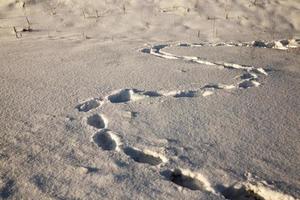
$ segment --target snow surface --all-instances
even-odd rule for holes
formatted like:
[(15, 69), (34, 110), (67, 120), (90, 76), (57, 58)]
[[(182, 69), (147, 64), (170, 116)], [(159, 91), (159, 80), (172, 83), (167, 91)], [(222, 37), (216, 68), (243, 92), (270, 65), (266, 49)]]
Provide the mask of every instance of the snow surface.
[(105, 0), (39, 0), (0, 0), (0, 199), (220, 199), (242, 200), (246, 199), (291, 200), (300, 198), (300, 105), (299, 101), (300, 87), (300, 40), (300, 2), (296, 0)]

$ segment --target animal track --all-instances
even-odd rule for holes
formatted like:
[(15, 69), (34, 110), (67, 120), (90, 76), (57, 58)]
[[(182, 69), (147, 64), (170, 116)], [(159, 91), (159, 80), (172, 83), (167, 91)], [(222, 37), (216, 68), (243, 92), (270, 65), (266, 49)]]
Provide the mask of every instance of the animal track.
[(260, 196), (247, 188), (243, 185), (238, 186), (240, 187), (232, 186), (227, 188), (223, 188), (221, 191), (221, 193), (226, 199), (231, 200), (266, 200)]
[(145, 98), (145, 95), (140, 94), (140, 91), (139, 91), (135, 89), (125, 89), (117, 92), (116, 93), (109, 96), (108, 95), (108, 100), (112, 103), (126, 103), (126, 102), (139, 100)]
[(145, 91), (147, 92), (143, 92), (143, 96), (144, 95), (151, 97), (157, 97), (164, 96), (162, 94), (156, 91)]
[(194, 190), (203, 190), (215, 193), (214, 189), (210, 186), (210, 184), (204, 176), (200, 174), (191, 172), (192, 171), (180, 169), (176, 169), (174, 170), (167, 170), (162, 172), (161, 174), (169, 180), (174, 183), (182, 187), (189, 188), (187, 189)]
[(106, 119), (103, 115), (94, 114), (94, 115), (87, 117), (87, 124), (98, 129), (101, 129), (106, 128), (108, 123)]
[[(209, 88), (218, 89), (233, 89), (237, 88), (241, 89), (245, 89), (253, 87), (257, 87), (261, 84), (258, 81), (258, 74), (263, 75), (268, 75), (266, 71), (262, 68), (256, 68), (252, 66), (236, 64), (235, 63), (219, 62), (208, 61), (202, 58), (193, 56), (184, 56), (172, 54), (162, 50), (173, 47), (218, 47), (222, 46), (233, 47), (243, 47), (266, 48), (270, 48), (282, 50), (287, 50), (291, 48), (298, 48), (300, 43), (299, 39), (294, 39), (290, 40), (284, 40), (268, 42), (262, 41), (257, 41), (241, 43), (215, 43), (217, 44), (209, 43), (201, 43), (195, 44), (185, 43), (169, 44), (155, 45), (149, 48), (145, 48), (141, 50), (141, 52), (153, 55), (161, 58), (170, 59), (177, 59), (181, 60), (186, 61), (213, 66), (220, 68), (224, 68), (236, 70), (242, 70), (248, 73), (241, 75), (241, 79), (248, 80), (242, 82), (237, 85), (226, 85), (214, 84)], [(211, 92), (207, 92), (202, 96), (207, 96), (212, 94)], [(182, 95), (185, 97), (190, 95)]]
[(95, 108), (96, 108), (101, 105), (101, 100), (97, 98), (92, 98), (94, 99), (87, 100), (86, 102), (82, 103), (75, 107), (79, 110), (77, 111), (83, 112), (87, 112)]
[(272, 190), (270, 188), (259, 182), (255, 183), (245, 182), (241, 182), (243, 183), (237, 183), (228, 187), (218, 185), (219, 191), (226, 199), (233, 200), (295, 200), (295, 198), (291, 196)]
[(113, 132), (109, 130), (102, 130), (96, 133), (92, 136), (92, 141), (104, 150), (109, 151), (114, 150), (119, 151), (121, 143), (119, 138), (116, 133)]
[(241, 78), (243, 80), (254, 80), (258, 78), (257, 74), (253, 73), (246, 73), (242, 75)]
[(143, 151), (136, 148), (129, 147), (125, 147), (127, 148), (124, 148), (124, 153), (134, 160), (135, 161), (140, 163), (144, 163), (155, 166), (165, 162), (167, 162), (167, 158), (166, 158), (162, 155), (152, 151), (146, 150)]
[[(6, 180), (5, 185), (4, 183), (3, 188), (1, 185), (0, 192), (0, 198), (7, 199), (12, 196), (15, 192), (17, 188), (16, 187), (16, 182), (12, 179), (8, 179), (10, 180)], [(1, 179), (0, 181), (2, 181)]]
[[(124, 89), (113, 92), (103, 98), (96, 98), (90, 99), (76, 106), (76, 109), (80, 112), (87, 112), (109, 103), (115, 104), (120, 103), (127, 103), (142, 100), (148, 98), (189, 98), (202, 96), (205, 97), (213, 94), (218, 90), (225, 90), (246, 89), (260, 86), (259, 79), (262, 75), (267, 76), (267, 72), (262, 68), (256, 68), (252, 66), (243, 65), (232, 63), (208, 61), (199, 57), (175, 55), (162, 50), (172, 47), (217, 47), (221, 46), (236, 47), (270, 48), (284, 50), (292, 48), (299, 48), (300, 40), (282, 40), (270, 42), (259, 41), (240, 43), (221, 43), (213, 44), (209, 43), (191, 44), (187, 43), (155, 45), (149, 48), (142, 49), (141, 52), (153, 55), (162, 58), (180, 60), (213, 66), (219, 68), (225, 68), (231, 70), (238, 70), (243, 72), (237, 77), (241, 80), (234, 84), (223, 84), (217, 83), (207, 84), (198, 88), (192, 88), (187, 90), (155, 91), (147, 91), (135, 89)], [(216, 190), (212, 188), (210, 184), (204, 176), (198, 173), (191, 172), (190, 170), (177, 169), (173, 170), (166, 170), (160, 173), (170, 181), (180, 186), (193, 190), (201, 190), (213, 193), (217, 195), (223, 195), (225, 198), (233, 200), (284, 200), (295, 200), (290, 196), (274, 191), (267, 187), (260, 184), (247, 183), (241, 183), (228, 187), (222, 186), (216, 186)], [(167, 162), (168, 160), (165, 156), (149, 150), (142, 150), (132, 147), (123, 147), (121, 140), (117, 133), (107, 129), (108, 123), (107, 119), (102, 115), (98, 114), (94, 114), (86, 118), (86, 123), (90, 126), (99, 129), (103, 129), (95, 133), (91, 138), (92, 142), (105, 151), (119, 151), (122, 149), (124, 153), (136, 162), (157, 166)], [(131, 113), (131, 117), (136, 117), (137, 113)], [(88, 169), (83, 169), (83, 171), (88, 171)]]
[(254, 80), (245, 80), (239, 83), (239, 88), (248, 89), (246, 88), (257, 87), (261, 84), (260, 83)]
[(127, 89), (123, 90), (122, 90), (116, 93), (109, 96), (108, 95), (108, 100), (113, 103), (122, 103), (127, 102), (131, 100), (131, 96), (133, 92), (133, 90)]
[(198, 91), (194, 90), (190, 90), (188, 91), (181, 91), (177, 92), (174, 96), (175, 98), (186, 97), (194, 97), (199, 96), (199, 95)]
[(221, 89), (228, 90), (237, 88), (233, 85), (218, 84), (208, 84), (206, 85), (202, 88), (217, 89)]
[[(197, 63), (202, 64), (219, 67), (230, 69), (241, 70), (247, 71), (248, 73), (247, 75), (251, 74), (253, 80), (253, 78), (258, 79), (258, 75), (256, 74), (268, 75), (266, 71), (262, 68), (256, 68), (252, 66), (242, 65), (231, 63), (213, 62), (207, 61), (198, 57), (174, 55), (164, 51), (161, 50), (164, 48), (169, 48), (174, 46), (185, 47), (194, 47), (215, 46), (230, 46), (234, 45), (230, 43), (214, 44), (182, 44), (178, 43), (180, 44), (170, 45), (156, 45), (147, 50), (142, 48), (141, 52), (151, 54), (155, 56), (167, 59), (180, 59), (186, 61), (194, 62)], [(204, 86), (204, 88), (221, 89), (249, 88), (250, 87), (258, 86), (258, 84), (249, 84), (246, 88), (244, 84), (242, 84), (241, 87), (230, 84), (231, 85), (219, 84), (212, 84)], [(234, 46), (247, 46), (246, 43), (241, 43), (241, 45), (237, 44)], [(241, 77), (241, 79), (245, 79), (245, 77)], [(207, 93), (204, 95), (202, 96), (207, 96)], [(250, 46), (249, 43), (248, 46)]]
[(125, 103), (131, 101), (136, 101), (149, 97), (159, 97), (163, 95), (156, 91), (146, 91), (135, 89), (124, 89), (119, 91), (118, 91), (108, 96), (107, 99), (112, 103)]
[(96, 173), (100, 170), (98, 168), (86, 166), (82, 166), (78, 168), (81, 173), (84, 174), (92, 173)]
[(299, 40), (295, 39), (291, 40), (282, 40), (269, 42), (263, 41), (256, 41), (252, 42), (252, 46), (254, 47), (265, 48), (272, 48), (282, 50), (286, 50), (290, 48), (297, 48), (299, 44)]

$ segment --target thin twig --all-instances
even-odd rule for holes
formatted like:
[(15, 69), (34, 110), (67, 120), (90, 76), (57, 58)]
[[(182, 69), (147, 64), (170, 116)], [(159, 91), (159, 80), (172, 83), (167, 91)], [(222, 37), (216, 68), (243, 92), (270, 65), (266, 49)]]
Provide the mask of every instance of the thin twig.
[(82, 10), (83, 16), (85, 20), (86, 16), (84, 10)]
[(18, 32), (15, 26), (13, 26), (14, 34), (15, 32), (15, 36), (18, 40), (21, 36), (22, 38), (22, 34)]

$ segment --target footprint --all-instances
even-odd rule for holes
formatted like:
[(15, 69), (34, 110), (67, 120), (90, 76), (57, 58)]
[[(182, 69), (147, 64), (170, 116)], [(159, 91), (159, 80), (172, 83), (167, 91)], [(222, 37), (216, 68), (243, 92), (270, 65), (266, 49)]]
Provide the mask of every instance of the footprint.
[(125, 103), (131, 101), (135, 101), (143, 99), (149, 97), (158, 97), (163, 96), (162, 94), (157, 91), (146, 91), (135, 89), (123, 89), (109, 96), (108, 95), (108, 100), (112, 103)]
[(145, 48), (140, 50), (143, 54), (144, 53), (150, 54), (151, 53), (151, 49), (149, 48)]
[(252, 87), (256, 87), (260, 86), (260, 83), (254, 80), (245, 80), (241, 82), (240, 81), (239, 85), (238, 85), (240, 89), (247, 89)]
[(85, 102), (76, 106), (76, 110), (77, 108), (79, 112), (87, 112), (95, 108), (96, 108), (101, 105), (101, 100), (97, 98), (93, 98), (93, 99), (88, 100)]
[(143, 92), (143, 96), (144, 95), (151, 97), (159, 97), (164, 96), (162, 94), (156, 91), (145, 91), (147, 92)]
[(228, 90), (236, 88), (234, 87), (236, 86), (232, 85), (218, 84), (208, 84), (206, 85), (202, 88), (207, 89), (223, 89)]
[(246, 73), (241, 76), (241, 79), (248, 80), (254, 80), (258, 78), (259, 77), (255, 74), (250, 72), (248, 73)]
[(131, 116), (131, 118), (135, 118), (138, 117), (139, 113), (137, 112), (130, 112)]
[(16, 182), (14, 180), (10, 179), (9, 180), (5, 180), (7, 181), (3, 184), (3, 187), (1, 183), (0, 194), (0, 198), (6, 199), (12, 196), (15, 192), (17, 188), (16, 187)]
[(237, 183), (231, 186), (227, 187), (222, 185), (218, 185), (217, 187), (221, 195), (222, 194), (226, 199), (233, 200), (295, 200), (295, 198), (291, 196), (272, 190), (264, 185), (264, 184), (258, 182), (256, 183), (245, 182), (243, 183)]
[(267, 48), (268, 46), (265, 42), (261, 41), (254, 41), (252, 45), (253, 45), (253, 47), (263, 48)]
[(176, 170), (167, 170), (162, 172), (161, 174), (169, 180), (174, 183), (182, 187), (189, 188), (187, 189), (194, 190), (201, 190), (208, 191), (214, 193), (215, 193), (214, 189), (210, 186), (210, 184), (204, 176), (198, 173), (194, 173), (188, 170), (178, 169), (174, 169)]
[(282, 50), (286, 50), (290, 48), (294, 48), (298, 46), (298, 44), (296, 40), (281, 40), (279, 41), (268, 42), (262, 41), (254, 41), (252, 44), (253, 47), (264, 48), (270, 48)]
[(109, 96), (108, 95), (108, 100), (113, 103), (122, 103), (130, 101), (131, 97), (131, 93), (133, 93), (133, 91), (129, 89), (126, 89), (122, 90), (116, 93)]
[(135, 161), (140, 163), (144, 163), (155, 166), (160, 164), (163, 163), (167, 162), (167, 158), (162, 155), (155, 152), (153, 152), (149, 150), (145, 150), (143, 151), (136, 148), (129, 147), (125, 147), (127, 148), (124, 148), (124, 153), (134, 160)]
[(199, 95), (198, 91), (194, 90), (189, 90), (187, 91), (180, 91), (176, 94), (174, 96), (175, 98), (188, 97), (195, 97), (199, 96)]
[(87, 120), (87, 124), (95, 128), (100, 129), (106, 128), (108, 123), (106, 118), (103, 115), (95, 114), (94, 115), (87, 117), (86, 122)]
[(220, 62), (222, 63), (217, 63), (217, 65), (219, 65), (223, 66), (228, 69), (238, 69), (250, 71), (254, 68), (252, 66), (248, 66), (232, 63), (228, 63), (226, 62), (224, 63)]
[(102, 130), (96, 133), (92, 136), (92, 142), (94, 142), (97, 146), (102, 148), (102, 150), (109, 151), (115, 150), (118, 151), (120, 150), (120, 146), (121, 144), (120, 139), (117, 135), (117, 134), (111, 131), (106, 129), (107, 130)]
[(220, 186), (218, 186), (222, 195), (227, 199), (230, 200), (266, 200), (260, 196), (259, 195), (254, 193), (253, 191), (248, 189), (243, 185), (238, 186), (234, 185), (227, 188), (226, 189), (223, 185), (224, 188), (223, 188)]
[(123, 89), (109, 96), (108, 95), (108, 100), (112, 103), (125, 103), (131, 101), (136, 101), (142, 99), (146, 97), (145, 95), (140, 94), (141, 91), (134, 89)]
[(78, 171), (82, 174), (96, 173), (99, 172), (99, 169), (94, 167), (84, 166), (80, 166), (79, 168), (78, 166)]

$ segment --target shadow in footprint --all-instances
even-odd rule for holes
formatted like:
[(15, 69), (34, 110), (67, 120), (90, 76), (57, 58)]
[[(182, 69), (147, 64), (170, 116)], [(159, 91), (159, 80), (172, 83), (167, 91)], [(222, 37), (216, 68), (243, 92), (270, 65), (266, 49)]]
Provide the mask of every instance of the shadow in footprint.
[(253, 80), (258, 78), (258, 76), (256, 74), (252, 73), (246, 73), (242, 75), (241, 78), (241, 79), (246, 80)]
[(100, 106), (99, 100), (95, 99), (90, 99), (92, 100), (89, 100), (83, 103), (76, 106), (76, 110), (77, 108), (79, 112), (87, 112), (93, 109), (98, 107), (99, 106)]
[(101, 129), (106, 127), (106, 123), (104, 117), (100, 115), (96, 114), (93, 115), (88, 117), (87, 120), (87, 124), (96, 128)]
[(251, 190), (247, 189), (244, 185), (242, 185), (239, 187), (235, 187), (234, 185), (227, 187), (226, 187), (223, 185), (217, 185), (216, 188), (226, 199), (231, 200), (264, 200), (264, 198), (255, 193)]
[(134, 89), (124, 89), (120, 91), (113, 94), (109, 96), (108, 95), (108, 100), (112, 103), (125, 103), (131, 101), (135, 101), (143, 99), (151, 95), (145, 95), (142, 90)]
[(164, 48), (170, 46), (166, 44), (159, 44), (161, 45), (157, 45), (153, 46), (153, 50), (154, 48), (157, 52), (158, 51)]
[(257, 87), (261, 84), (259, 82), (252, 80), (244, 80), (246, 81), (241, 81), (243, 82), (239, 83), (239, 88), (246, 89), (253, 87)]
[(156, 91), (147, 91), (143, 93), (145, 95), (151, 97), (159, 97), (163, 95)]
[(100, 171), (100, 169), (93, 167), (85, 166), (80, 167), (85, 170), (83, 171), (86, 171), (87, 175), (89, 173), (96, 173)]
[(182, 91), (174, 95), (175, 98), (188, 97), (196, 97), (198, 95), (197, 91), (193, 91), (191, 90), (189, 91)]
[(98, 145), (97, 146), (101, 147), (102, 149), (107, 151), (116, 150), (118, 149), (119, 144), (117, 136), (110, 131), (108, 130), (103, 130), (94, 134), (92, 138), (94, 143)]
[(134, 118), (138, 117), (139, 113), (137, 112), (131, 112), (131, 117)]
[(6, 199), (13, 195), (13, 194), (15, 191), (15, 181), (13, 180), (8, 180), (5, 184), (3, 188), (0, 189), (0, 196), (2, 199)]
[(131, 147), (127, 147), (125, 148), (124, 149), (124, 153), (127, 155), (135, 161), (140, 163), (144, 163), (149, 164), (155, 166), (160, 164), (164, 161), (158, 156), (149, 154), (140, 150)]
[(52, 185), (53, 183), (53, 179), (46, 176), (42, 174), (37, 174), (32, 177), (31, 176), (31, 181), (37, 188), (43, 192), (47, 192), (47, 191), (49, 187), (49, 185)]
[(170, 181), (180, 186), (187, 188), (191, 190), (203, 190), (204, 188), (203, 183), (199, 180), (197, 179), (183, 174), (181, 170), (175, 169), (177, 170), (172, 171), (170, 170), (166, 170), (160, 173), (163, 176)]
[(108, 98), (109, 101), (113, 103), (123, 103), (127, 102), (131, 100), (131, 90), (129, 89), (125, 89), (123, 90), (122, 90), (119, 92), (115, 94), (110, 95)]
[(234, 85), (230, 85), (218, 84), (208, 84), (204, 86), (203, 89), (223, 89), (227, 90), (234, 89), (235, 87)]
[(140, 51), (143, 53), (148, 53), (149, 54), (151, 50), (149, 49), (151, 48), (145, 48)]

